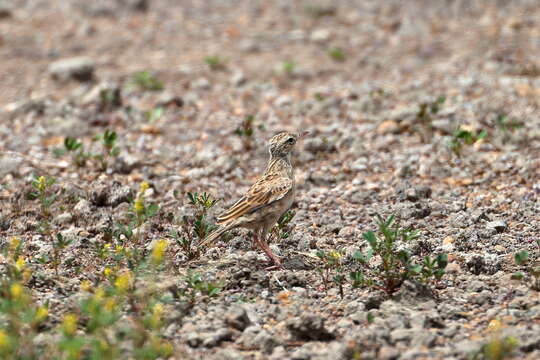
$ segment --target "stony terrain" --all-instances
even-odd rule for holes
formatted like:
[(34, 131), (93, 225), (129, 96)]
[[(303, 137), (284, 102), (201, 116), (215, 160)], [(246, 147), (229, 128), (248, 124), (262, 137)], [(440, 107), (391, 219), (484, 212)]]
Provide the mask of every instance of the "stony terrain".
[[(173, 359), (457, 359), (540, 358), (540, 297), (528, 277), (523, 281), (511, 279), (513, 273), (526, 267), (514, 264), (514, 253), (525, 250), (537, 262), (540, 233), (540, 4), (536, 1), (325, 1), (19, 0), (0, 3), (0, 201), (0, 244), (5, 250), (13, 236), (23, 240), (23, 255), (33, 277), (25, 283), (37, 305), (49, 303), (49, 316), (39, 329), (35, 347), (54, 342), (64, 314), (76, 311), (84, 279), (96, 284), (104, 280), (105, 263), (94, 249), (118, 245), (119, 238), (110, 236), (112, 229), (126, 219), (142, 181), (149, 183), (144, 199), (161, 207), (138, 231), (138, 249), (150, 252), (160, 238), (171, 240), (166, 254), (167, 268), (157, 275), (159, 290), (165, 294), (184, 287), (188, 269), (222, 285), (217, 296), (200, 295), (188, 305), (182, 296), (167, 304), (160, 335), (174, 346)], [(252, 246), (246, 230), (236, 230), (218, 244), (191, 259), (169, 234), (194, 210), (185, 194), (204, 191), (221, 200), (209, 210), (209, 220), (237, 199), (265, 168), (267, 140), (280, 130), (310, 130), (310, 136), (300, 142), (294, 157), (298, 190), (288, 236), (274, 236), (271, 246), (284, 260), (285, 270), (268, 271), (264, 254)], [(420, 238), (406, 245), (416, 259), (446, 252), (450, 261), (440, 282), (424, 284), (407, 280), (393, 296), (369, 287), (354, 289), (347, 283), (342, 297), (336, 284), (324, 285), (319, 270), (323, 265), (316, 251), (340, 250), (346, 269), (355, 251), (369, 248), (361, 234), (375, 229), (375, 215), (395, 215), (401, 226), (421, 230)], [(77, 167), (69, 154), (59, 154), (66, 137), (77, 138), (88, 152), (103, 152), (96, 135), (115, 130), (119, 152), (104, 165), (94, 158)], [(50, 207), (49, 230), (44, 232), (39, 202), (28, 198), (34, 175), (56, 179), (50, 191), (58, 196)], [(72, 240), (62, 252), (57, 274), (52, 261), (51, 232)], [(512, 339), (513, 347), (498, 357), (483, 346), (498, 339)], [(143, 70), (149, 79), (132, 80)], [(152, 79), (164, 84), (152, 91)], [(252, 135), (245, 134), (251, 120)]]

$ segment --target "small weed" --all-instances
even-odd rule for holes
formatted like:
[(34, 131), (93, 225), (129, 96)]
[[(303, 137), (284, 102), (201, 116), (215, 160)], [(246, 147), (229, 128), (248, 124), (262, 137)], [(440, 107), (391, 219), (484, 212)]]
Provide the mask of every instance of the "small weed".
[(498, 128), (502, 131), (506, 133), (509, 132), (513, 132), (523, 127), (524, 126), (523, 122), (519, 121), (514, 118), (510, 118), (510, 120), (506, 114), (498, 114), (495, 119), (495, 123)]
[(432, 124), (434, 116), (438, 114), (442, 106), (446, 101), (446, 96), (439, 96), (435, 101), (429, 102), (420, 103), (416, 118), (422, 128), (417, 130), (420, 134), (424, 143), (429, 138), (432, 132)]
[(52, 187), (56, 181), (53, 177), (40, 176), (40, 177), (35, 176), (32, 182), (32, 187), (35, 191), (28, 194), (29, 199), (38, 199), (40, 203), (41, 215), (43, 219), (47, 219), (51, 215), (50, 208), (57, 198), (56, 194), (52, 194)]
[(142, 71), (134, 74), (130, 81), (129, 80), (128, 86), (132, 87), (137, 88), (144, 91), (158, 91), (163, 89), (164, 87), (163, 83), (154, 76), (154, 75), (147, 71)]
[(292, 210), (288, 210), (281, 216), (272, 230), (276, 238), (281, 239), (285, 239), (289, 237), (290, 235), (290, 229), (289, 224), (294, 217), (296, 213)]
[(162, 107), (157, 107), (150, 110), (145, 113), (145, 117), (146, 116), (148, 122), (153, 123), (160, 119), (163, 116), (164, 112), (164, 108)]
[(455, 131), (451, 140), (449, 144), (449, 147), (453, 153), (459, 157), (461, 154), (464, 145), (472, 145), (481, 140), (486, 138), (488, 134), (485, 130), (481, 130), (479, 133), (462, 128), (460, 128)]
[(211, 55), (213, 56), (208, 56), (205, 58), (205, 62), (212, 71), (224, 70), (228, 61), (228, 59), (224, 57), (222, 57), (218, 55)]
[(500, 320), (491, 320), (488, 326), (488, 331), (492, 333), (492, 338), (479, 349), (472, 357), (473, 360), (501, 360), (513, 358), (513, 351), (518, 345), (517, 339), (511, 336), (501, 337), (501, 331), (502, 325)]
[(344, 51), (340, 48), (334, 47), (335, 48), (330, 48), (327, 53), (328, 53), (328, 56), (333, 60), (337, 62), (343, 62), (346, 60), (346, 56)]
[(188, 297), (190, 303), (193, 304), (196, 302), (198, 296), (214, 297), (218, 295), (223, 287), (223, 283), (218, 283), (206, 281), (202, 279), (202, 276), (198, 273), (189, 272), (185, 278), (186, 286), (182, 292), (186, 296)]
[(297, 65), (295, 61), (291, 60), (285, 60), (280, 63), (280, 68), (282, 73), (286, 74), (288, 76), (292, 76), (295, 70)]
[(72, 240), (67, 239), (62, 236), (59, 232), (56, 236), (56, 238), (53, 242), (52, 250), (53, 248), (52, 264), (55, 271), (56, 276), (58, 276), (58, 269), (61, 264), (62, 260), (62, 252), (65, 248), (71, 244)]
[[(514, 254), (514, 258), (516, 265), (524, 267), (524, 271), (515, 272), (512, 276), (513, 279), (519, 280), (523, 280), (527, 278), (532, 279), (531, 287), (533, 290), (540, 291), (540, 264), (537, 262), (531, 262), (529, 252), (524, 250)], [(540, 239), (536, 241), (536, 243), (540, 249)]]
[(152, 203), (147, 203), (144, 198), (144, 194), (148, 189), (150, 185), (146, 182), (142, 182), (140, 185), (139, 192), (135, 200), (132, 205), (131, 211), (128, 215), (130, 222), (127, 229), (131, 232), (131, 229), (137, 229), (137, 238), (134, 240), (139, 244), (141, 240), (142, 225), (150, 218), (156, 215), (159, 210), (159, 205)]
[(95, 141), (99, 141), (102, 146), (102, 150), (101, 154), (94, 154), (93, 156), (99, 163), (101, 171), (106, 171), (107, 169), (110, 158), (117, 157), (120, 152), (120, 148), (116, 145), (118, 137), (117, 132), (113, 131), (107, 129), (103, 134), (97, 135), (94, 138)]
[(98, 108), (100, 112), (106, 112), (121, 107), (122, 105), (121, 91), (119, 87), (113, 88), (106, 88), (101, 90), (99, 94), (99, 103)]
[[(367, 286), (385, 291), (387, 295), (391, 295), (398, 290), (405, 280), (412, 279), (427, 282), (433, 279), (438, 282), (445, 273), (445, 269), (448, 263), (448, 258), (446, 254), (440, 254), (435, 258), (425, 257), (421, 263), (417, 264), (413, 261), (409, 252), (398, 248), (402, 245), (418, 238), (420, 232), (399, 227), (394, 221), (394, 215), (385, 220), (378, 216), (376, 221), (379, 235), (372, 231), (365, 232), (362, 237), (369, 243), (369, 249), (364, 253), (358, 251), (352, 256), (359, 266), (357, 270), (349, 273), (353, 288)], [(373, 257), (379, 258), (380, 264), (373, 268), (370, 264)]]
[(323, 261), (323, 267), (317, 269), (322, 279), (325, 290), (327, 290), (331, 281), (340, 287), (339, 288), (341, 299), (344, 295), (343, 290), (343, 285), (345, 282), (345, 277), (343, 274), (343, 267), (342, 260), (344, 253), (341, 251), (334, 250), (326, 252), (321, 250), (316, 253), (317, 257)]
[(254, 115), (246, 115), (243, 120), (239, 127), (235, 130), (235, 134), (241, 137), (243, 145), (245, 150), (249, 150), (252, 148), (253, 144), (254, 125), (255, 117)]

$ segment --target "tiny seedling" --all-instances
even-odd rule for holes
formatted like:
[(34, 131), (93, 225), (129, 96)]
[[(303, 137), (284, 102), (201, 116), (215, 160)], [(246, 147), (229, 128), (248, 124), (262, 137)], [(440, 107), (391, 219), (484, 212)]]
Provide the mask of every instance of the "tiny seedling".
[(343, 290), (343, 286), (345, 282), (345, 277), (343, 274), (343, 268), (342, 259), (344, 254), (343, 251), (334, 250), (326, 252), (321, 250), (316, 253), (316, 254), (319, 259), (323, 262), (323, 267), (317, 269), (322, 279), (325, 290), (327, 290), (331, 281), (337, 285), (338, 285), (341, 298), (343, 298), (344, 294)]
[(148, 122), (153, 123), (160, 119), (163, 116), (164, 112), (164, 108), (162, 107), (156, 107), (146, 112), (145, 115), (148, 121)]
[(449, 146), (452, 152), (459, 157), (461, 154), (462, 150), (465, 145), (472, 145), (481, 140), (486, 138), (488, 134), (484, 129), (479, 132), (470, 131), (465, 129), (460, 128), (455, 131), (451, 140)]
[(163, 83), (152, 74), (147, 71), (142, 71), (134, 74), (130, 81), (129, 80), (128, 86), (133, 88), (137, 88), (144, 91), (158, 91), (163, 89), (164, 87)]
[[(523, 250), (514, 254), (514, 259), (515, 263), (519, 266), (524, 267), (524, 271), (519, 271), (512, 274), (512, 278), (517, 280), (532, 279), (531, 287), (533, 290), (540, 291), (540, 263), (532, 261), (530, 261), (530, 256), (528, 251)], [(536, 243), (540, 249), (540, 239), (536, 241)]]
[(252, 148), (253, 144), (254, 125), (255, 117), (254, 115), (246, 115), (243, 120), (239, 127), (235, 130), (235, 134), (241, 137), (243, 145), (245, 150), (249, 150)]
[(332, 48), (331, 47), (328, 51), (328, 54), (331, 59), (337, 62), (343, 62), (346, 60), (346, 56), (344, 51), (340, 48), (336, 47)]
[(107, 169), (109, 160), (110, 158), (118, 156), (120, 152), (120, 148), (116, 145), (118, 137), (117, 132), (106, 129), (104, 133), (95, 136), (93, 139), (100, 142), (102, 146), (102, 153), (93, 155), (99, 162), (101, 170), (104, 171)]
[(193, 304), (196, 302), (197, 296), (202, 296), (213, 297), (217, 296), (220, 292), (222, 288), (223, 284), (219, 282), (212, 282), (203, 280), (201, 274), (189, 271), (185, 278), (186, 286), (183, 290), (182, 293), (188, 297), (190, 303)]
[(285, 74), (289, 76), (292, 76), (295, 70), (297, 65), (295, 61), (291, 60), (283, 60), (280, 65), (281, 71)]
[(285, 239), (289, 237), (290, 235), (290, 229), (289, 224), (294, 217), (296, 213), (292, 210), (288, 210), (281, 216), (272, 230), (276, 238), (281, 239)]
[(224, 70), (228, 61), (228, 59), (224, 57), (222, 57), (218, 55), (211, 55), (213, 56), (208, 56), (205, 58), (205, 62), (212, 71)]
[(62, 234), (58, 233), (55, 240), (53, 240), (53, 245), (52, 264), (54, 268), (56, 276), (58, 276), (58, 269), (61, 264), (62, 260), (62, 252), (70, 243), (71, 245), (72, 240), (66, 239)]
[(439, 112), (442, 106), (446, 101), (446, 96), (439, 96), (435, 101), (429, 102), (420, 103), (418, 111), (416, 117), (420, 125), (421, 129), (417, 129), (422, 138), (424, 142), (428, 140), (432, 133), (433, 129), (432, 123), (434, 118)]
[(106, 88), (101, 90), (99, 94), (99, 101), (98, 108), (100, 112), (106, 112), (121, 107), (122, 105), (121, 91), (119, 87), (114, 88)]
[(48, 218), (50, 215), (50, 208), (57, 198), (56, 194), (52, 194), (52, 187), (56, 181), (53, 177), (40, 176), (40, 177), (35, 176), (32, 182), (32, 187), (35, 191), (28, 194), (28, 198), (32, 200), (37, 198), (40, 202), (41, 214), (44, 219)]

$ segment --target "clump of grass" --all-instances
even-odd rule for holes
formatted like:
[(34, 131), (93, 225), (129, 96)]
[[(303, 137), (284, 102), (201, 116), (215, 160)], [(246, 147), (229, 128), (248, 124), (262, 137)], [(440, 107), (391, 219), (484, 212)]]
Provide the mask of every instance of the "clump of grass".
[(212, 56), (208, 56), (205, 58), (205, 62), (208, 66), (210, 70), (215, 71), (221, 70), (225, 70), (228, 60), (227, 58), (217, 55), (210, 55)]
[(456, 156), (460, 157), (464, 146), (469, 145), (473, 145), (479, 141), (486, 138), (488, 134), (484, 129), (478, 132), (473, 131), (462, 128), (458, 128), (454, 133), (450, 142), (448, 146), (451, 150)]
[[(401, 286), (405, 280), (416, 280), (424, 282), (439, 281), (445, 273), (445, 269), (448, 263), (448, 258), (447, 254), (441, 254), (434, 258), (427, 256), (419, 263), (414, 262), (409, 251), (399, 248), (404, 244), (411, 242), (419, 237), (419, 231), (400, 227), (395, 221), (394, 216), (390, 216), (386, 220), (377, 215), (377, 222), (378, 234), (372, 231), (365, 232), (362, 237), (369, 243), (369, 249), (364, 253), (358, 251), (352, 256), (359, 267), (354, 271), (350, 272), (349, 276), (353, 287), (369, 287), (382, 290), (389, 296), (395, 293)], [(372, 258), (378, 258), (379, 265), (373, 266)]]
[(328, 51), (327, 52), (329, 57), (333, 60), (337, 62), (343, 62), (346, 60), (346, 56), (344, 51), (343, 50), (343, 49), (336, 47), (335, 47), (328, 49)]
[(128, 84), (129, 87), (136, 88), (140, 90), (147, 91), (156, 91), (163, 90), (164, 86), (163, 82), (158, 79), (151, 73), (147, 71), (141, 71), (134, 74), (130, 80)]
[[(533, 290), (540, 291), (540, 264), (536, 261), (531, 261), (530, 256), (528, 251), (523, 250), (514, 254), (514, 260), (517, 265), (523, 267), (523, 271), (515, 272), (512, 276), (513, 279), (522, 280), (529, 280), (531, 283), (531, 287)], [(540, 239), (536, 241), (536, 243), (540, 249)]]

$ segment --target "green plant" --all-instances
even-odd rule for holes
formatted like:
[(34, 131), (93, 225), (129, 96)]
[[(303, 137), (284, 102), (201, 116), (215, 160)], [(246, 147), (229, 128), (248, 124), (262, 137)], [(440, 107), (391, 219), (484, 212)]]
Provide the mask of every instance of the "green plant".
[[(530, 256), (528, 251), (523, 250), (514, 254), (514, 258), (516, 265), (524, 267), (524, 271), (519, 271), (512, 274), (512, 278), (517, 280), (532, 279), (531, 287), (533, 290), (540, 291), (540, 265), (537, 260), (536, 262), (530, 262)], [(540, 239), (536, 241), (536, 243), (540, 249)]]
[(330, 280), (338, 286), (341, 298), (343, 298), (344, 294), (343, 290), (343, 286), (346, 280), (343, 274), (343, 263), (342, 265), (343, 251), (332, 250), (327, 252), (320, 250), (316, 254), (323, 263), (323, 268), (316, 268), (322, 279), (325, 290), (327, 291)]
[(116, 145), (118, 138), (117, 132), (106, 129), (104, 133), (94, 137), (94, 140), (99, 141), (102, 146), (102, 154), (94, 154), (93, 157), (99, 161), (100, 167), (102, 171), (106, 170), (108, 166), (108, 162), (111, 157), (117, 157), (120, 152), (120, 148)]
[(293, 75), (297, 65), (295, 61), (291, 60), (285, 60), (280, 63), (280, 65), (281, 71), (285, 74), (289, 76)]
[(278, 220), (276, 224), (273, 228), (272, 231), (276, 237), (277, 238), (281, 239), (285, 239), (289, 237), (290, 235), (290, 231), (289, 224), (296, 214), (294, 210), (287, 210)]
[(122, 106), (121, 90), (118, 86), (114, 88), (105, 88), (100, 91), (99, 96), (99, 100), (98, 108), (100, 112), (110, 111), (114, 109)]
[(207, 56), (205, 59), (206, 64), (209, 66), (210, 70), (215, 71), (220, 70), (224, 70), (228, 61), (228, 59), (224, 57), (222, 57), (218, 55), (214, 55), (210, 56)]
[(158, 120), (162, 117), (164, 112), (164, 108), (162, 107), (156, 107), (146, 112), (145, 115), (148, 121), (148, 122), (152, 123)]
[(421, 128), (417, 130), (421, 136), (424, 143), (428, 139), (432, 132), (432, 127), (433, 117), (438, 114), (442, 106), (446, 101), (446, 96), (440, 96), (432, 102), (424, 102), (419, 104), (419, 108), (416, 117), (419, 123)]
[(223, 284), (219, 282), (211, 282), (203, 280), (201, 275), (198, 273), (194, 273), (189, 270), (185, 280), (186, 285), (182, 292), (183, 295), (187, 296), (190, 303), (193, 304), (197, 301), (197, 296), (204, 296), (213, 297), (217, 296), (220, 292), (223, 286)]
[(328, 56), (333, 60), (337, 62), (342, 62), (346, 60), (346, 56), (344, 51), (341, 48), (335, 47), (328, 49)]
[(144, 194), (148, 189), (150, 185), (146, 182), (142, 182), (140, 185), (138, 194), (132, 205), (130, 212), (128, 213), (128, 217), (130, 220), (128, 227), (123, 229), (128, 233), (131, 232), (131, 235), (133, 235), (133, 229), (137, 229), (137, 236), (134, 242), (138, 243), (141, 241), (142, 229), (142, 225), (150, 218), (156, 215), (159, 210), (159, 205), (154, 203), (147, 203), (144, 198)]
[(488, 331), (492, 333), (491, 338), (488, 342), (484, 343), (481, 347), (472, 357), (473, 360), (501, 360), (513, 358), (513, 350), (517, 347), (518, 343), (517, 339), (511, 336), (502, 337), (501, 332), (502, 324), (500, 320), (491, 320), (488, 326)]
[(484, 129), (477, 133), (477, 132), (472, 131), (462, 128), (458, 128), (454, 133), (452, 138), (449, 144), (449, 146), (452, 152), (459, 157), (461, 154), (462, 149), (464, 145), (472, 145), (481, 140), (487, 137), (487, 133)]
[(50, 208), (57, 198), (56, 194), (52, 193), (52, 187), (56, 181), (53, 177), (39, 176), (40, 177), (35, 176), (31, 184), (35, 191), (28, 194), (28, 199), (38, 199), (40, 203), (41, 214), (43, 219), (47, 219), (51, 215)]
[[(353, 258), (359, 266), (356, 270), (348, 273), (353, 287), (361, 287), (365, 286), (383, 290), (387, 295), (391, 295), (398, 290), (405, 280), (412, 279), (427, 282), (432, 279), (437, 281), (441, 279), (448, 262), (447, 254), (440, 254), (434, 259), (426, 256), (420, 264), (416, 264), (407, 250), (400, 249), (401, 245), (411, 242), (419, 237), (419, 231), (402, 228), (395, 221), (394, 215), (385, 220), (378, 215), (376, 221), (379, 235), (372, 231), (365, 232), (362, 237), (369, 243), (369, 249), (364, 253), (358, 251), (354, 253)], [(376, 257), (379, 261), (378, 266), (371, 266), (372, 260)]]
[(152, 74), (147, 71), (142, 71), (134, 74), (128, 84), (131, 87), (137, 88), (141, 90), (150, 91), (158, 91), (163, 89), (164, 87), (163, 83)]
[(495, 123), (498, 128), (505, 133), (517, 131), (516, 130), (523, 127), (525, 125), (521, 122), (514, 118), (509, 119), (507, 115), (501, 113), (496, 115), (495, 119)]
[(249, 150), (252, 148), (253, 144), (254, 125), (255, 117), (254, 115), (246, 115), (243, 120), (239, 127), (235, 130), (235, 134), (241, 137), (243, 145), (245, 150)]
[(170, 236), (175, 239), (176, 243), (185, 254), (189, 260), (196, 258), (200, 255), (200, 249), (197, 245), (205, 239), (207, 235), (211, 233), (216, 227), (216, 226), (208, 222), (207, 217), (208, 212), (219, 200), (214, 198), (205, 192), (201, 194), (196, 192), (192, 193), (187, 192), (187, 197), (189, 202), (195, 209), (193, 216), (183, 216), (179, 229), (175, 229), (170, 232)]

